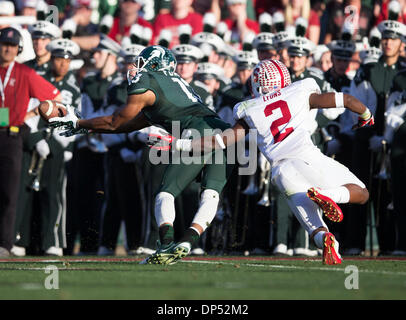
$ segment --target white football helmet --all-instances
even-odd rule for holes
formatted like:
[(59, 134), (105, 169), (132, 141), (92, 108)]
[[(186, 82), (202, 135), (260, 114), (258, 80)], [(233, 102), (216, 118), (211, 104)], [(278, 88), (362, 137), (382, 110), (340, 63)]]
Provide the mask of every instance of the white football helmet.
[(263, 60), (256, 65), (251, 76), (251, 83), (252, 91), (255, 97), (273, 92), (281, 89), (291, 84), (290, 74), (286, 66), (281, 62), (277, 60)]

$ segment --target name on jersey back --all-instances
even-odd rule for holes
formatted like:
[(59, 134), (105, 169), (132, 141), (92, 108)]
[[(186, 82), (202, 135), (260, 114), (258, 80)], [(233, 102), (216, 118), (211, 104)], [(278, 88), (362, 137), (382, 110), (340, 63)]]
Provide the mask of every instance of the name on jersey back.
[(280, 91), (277, 91), (273, 93), (268, 95), (262, 96), (263, 97), (263, 101), (265, 102), (275, 98), (281, 95)]

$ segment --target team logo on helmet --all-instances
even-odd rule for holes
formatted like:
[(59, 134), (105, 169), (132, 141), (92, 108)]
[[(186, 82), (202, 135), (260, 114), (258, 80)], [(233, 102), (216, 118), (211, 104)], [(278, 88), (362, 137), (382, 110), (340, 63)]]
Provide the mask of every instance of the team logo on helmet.
[(259, 63), (255, 68), (251, 77), (251, 86), (254, 96), (258, 96), (276, 91), (281, 89), (291, 84), (290, 74), (286, 66), (281, 62), (277, 60), (264, 60)]

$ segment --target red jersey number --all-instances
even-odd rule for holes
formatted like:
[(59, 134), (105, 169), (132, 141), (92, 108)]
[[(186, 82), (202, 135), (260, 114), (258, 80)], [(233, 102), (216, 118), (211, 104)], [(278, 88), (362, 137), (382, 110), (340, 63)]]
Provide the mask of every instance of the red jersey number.
[(266, 117), (272, 115), (274, 109), (281, 109), (282, 117), (279, 118), (272, 122), (270, 129), (272, 134), (274, 137), (274, 144), (282, 141), (290, 134), (295, 130), (290, 127), (285, 129), (285, 132), (280, 132), (278, 127), (285, 124), (289, 122), (291, 118), (291, 114), (286, 101), (280, 100), (265, 106), (264, 112)]

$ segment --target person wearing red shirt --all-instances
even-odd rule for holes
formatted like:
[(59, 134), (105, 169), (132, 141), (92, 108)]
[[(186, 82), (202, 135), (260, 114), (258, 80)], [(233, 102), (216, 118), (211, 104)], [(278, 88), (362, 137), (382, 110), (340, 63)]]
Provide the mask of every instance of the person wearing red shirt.
[(186, 24), (190, 25), (192, 30), (191, 34), (194, 35), (198, 33), (203, 31), (203, 18), (199, 13), (193, 12), (192, 5), (194, 0), (172, 0), (171, 13), (158, 14), (155, 20), (154, 27), (154, 43), (158, 44), (161, 31), (165, 29), (170, 31), (172, 35), (171, 41), (169, 45), (169, 48), (179, 44), (179, 40), (178, 27), (181, 25)]
[(287, 25), (294, 25), (297, 18), (302, 17), (308, 21), (308, 27), (306, 32), (305, 37), (312, 41), (313, 43), (318, 44), (321, 30), (319, 17), (316, 11), (311, 8), (310, 0), (289, 0), (289, 1), (285, 9), (285, 19)]
[[(388, 20), (389, 14), (389, 5), (392, 0), (384, 0), (380, 3), (376, 2), (374, 10), (375, 18), (375, 26), (376, 26), (380, 23), (385, 20)], [(399, 15), (398, 13), (397, 21), (404, 23), (406, 23), (406, 8), (404, 8), (404, 4), (402, 5), (403, 1), (399, 1), (399, 6), (394, 6), (399, 8)]]
[[(15, 62), (15, 59), (22, 50), (22, 40), (21, 35), (16, 29), (9, 27), (0, 30), (0, 151), (0, 257), (8, 256), (14, 241), (14, 227), (21, 169), (22, 157), (22, 143), (23, 139), (22, 134), (28, 131), (24, 125), (24, 119), (29, 116), (27, 109), (30, 98), (36, 98), (40, 100), (52, 99), (57, 100), (61, 99), (59, 90), (50, 83), (40, 76), (32, 69), (22, 64)], [(38, 112), (35, 108), (34, 112)]]
[(153, 31), (152, 25), (147, 21), (139, 16), (139, 11), (140, 11), (143, 0), (120, 0), (120, 12), (119, 16), (114, 18), (113, 24), (108, 35), (111, 38), (120, 44), (124, 36), (129, 36), (130, 30), (133, 24), (137, 24), (145, 28), (146, 27)]
[(236, 46), (239, 50), (244, 39), (244, 38), (250, 31), (256, 34), (259, 33), (259, 24), (255, 21), (247, 18), (246, 4), (246, 0), (227, 0), (226, 2), (229, 13), (229, 17), (223, 21), (227, 24), (228, 28), (231, 32), (231, 44)]

